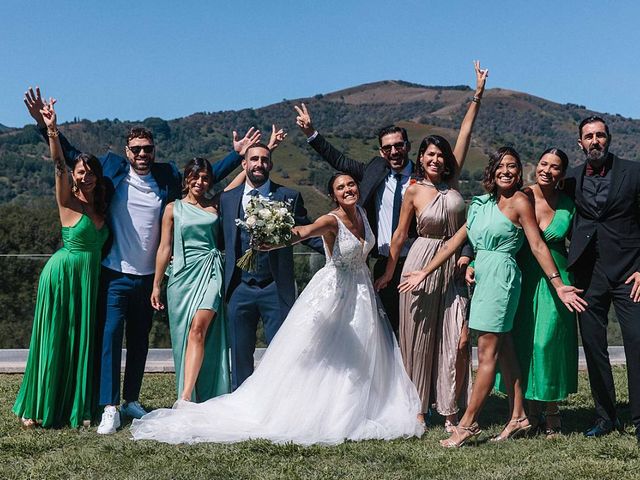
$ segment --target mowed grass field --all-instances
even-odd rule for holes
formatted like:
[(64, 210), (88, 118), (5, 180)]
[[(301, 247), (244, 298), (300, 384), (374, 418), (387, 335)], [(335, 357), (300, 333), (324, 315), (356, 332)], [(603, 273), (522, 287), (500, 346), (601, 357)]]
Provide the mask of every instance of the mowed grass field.
[[(579, 392), (561, 406), (565, 432), (563, 436), (550, 440), (540, 437), (513, 440), (494, 445), (486, 441), (499, 432), (506, 417), (507, 401), (492, 395), (479, 420), (483, 429), (479, 444), (456, 449), (442, 449), (437, 441), (445, 437), (441, 418), (435, 418), (434, 425), (422, 438), (410, 440), (350, 442), (334, 447), (301, 447), (294, 445), (276, 445), (259, 440), (230, 445), (206, 444), (172, 446), (148, 441), (135, 442), (130, 439), (128, 424), (113, 436), (98, 436), (94, 429), (23, 430), (10, 410), (20, 385), (21, 375), (0, 375), (0, 479), (187, 479), (449, 479), (636, 479), (640, 477), (640, 450), (629, 426), (625, 369), (616, 367), (615, 373), (622, 420), (627, 424), (626, 435), (616, 433), (600, 439), (585, 439), (581, 432), (592, 420), (592, 405), (585, 373), (580, 374)], [(145, 375), (141, 401), (149, 409), (170, 406), (174, 399), (174, 376), (169, 374)]]

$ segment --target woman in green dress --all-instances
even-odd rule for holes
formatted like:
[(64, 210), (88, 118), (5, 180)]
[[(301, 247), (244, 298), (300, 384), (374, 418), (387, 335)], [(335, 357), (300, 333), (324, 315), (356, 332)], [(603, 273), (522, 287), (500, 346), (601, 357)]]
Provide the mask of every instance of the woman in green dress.
[(101, 164), (94, 156), (83, 154), (76, 157), (70, 179), (59, 140), (54, 107), (55, 100), (51, 99), (41, 111), (47, 130), (51, 154), (55, 167), (55, 191), (62, 228), (63, 247), (54, 254), (45, 265), (40, 276), (28, 359), (22, 383), (13, 410), (25, 427), (59, 427), (67, 424), (74, 428), (89, 423), (97, 406), (92, 381), (94, 370), (94, 342), (96, 323), (96, 303), (100, 269), (101, 249), (108, 235), (108, 229), (105, 224), (105, 186), (103, 181)]
[[(529, 247), (526, 243), (517, 256), (517, 262), (522, 272), (522, 291), (512, 334), (517, 358), (521, 369), (523, 394), (529, 402), (529, 417), (533, 424), (540, 424), (540, 414), (544, 411), (544, 431), (547, 436), (553, 436), (559, 433), (561, 427), (558, 403), (577, 390), (578, 347), (576, 315), (564, 308), (534, 257)], [(568, 157), (561, 149), (551, 148), (542, 153), (536, 168), (536, 183), (524, 190), (534, 208), (538, 226), (553, 258), (564, 284), (572, 281), (566, 269), (567, 259), (565, 240), (570, 229), (575, 206), (571, 198), (555, 188), (568, 167)], [(504, 384), (500, 388), (504, 393)]]
[(467, 410), (449, 438), (440, 442), (445, 447), (458, 447), (480, 434), (477, 418), (483, 405), (493, 388), (498, 361), (503, 374), (510, 402), (510, 418), (502, 431), (494, 440), (506, 440), (532, 428), (526, 416), (518, 366), (510, 334), (520, 294), (521, 273), (514, 259), (526, 236), (534, 255), (562, 301), (569, 310), (583, 311), (585, 303), (577, 294), (581, 291), (563, 283), (552, 257), (538, 229), (533, 208), (526, 195), (518, 190), (522, 185), (522, 166), (517, 152), (511, 147), (500, 147), (491, 157), (484, 173), (483, 183), (488, 194), (473, 198), (467, 217), (467, 223), (440, 250), (424, 269), (405, 274), (405, 281), (399, 285), (400, 291), (411, 291), (418, 287), (425, 278), (440, 266), (469, 238), (476, 253), (475, 266), (475, 291), (471, 301), (469, 327), (478, 331), (478, 358), (479, 362), (475, 384)]
[(230, 392), (230, 371), (223, 289), (223, 269), (220, 251), (217, 246), (220, 224), (216, 202), (205, 195), (213, 184), (214, 177), (210, 163), (205, 159), (197, 157), (189, 162), (184, 171), (184, 198), (168, 204), (163, 215), (161, 239), (156, 258), (156, 267), (151, 302), (154, 309), (160, 310), (165, 308), (160, 296), (162, 280), (172, 257), (167, 286), (168, 314), (176, 377), (178, 400), (199, 402)]

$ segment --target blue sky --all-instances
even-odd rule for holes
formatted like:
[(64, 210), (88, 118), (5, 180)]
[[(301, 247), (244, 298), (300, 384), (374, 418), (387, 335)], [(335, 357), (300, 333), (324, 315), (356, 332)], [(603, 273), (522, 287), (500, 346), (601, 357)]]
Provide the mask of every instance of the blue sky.
[(136, 120), (157, 116), (170, 119), (196, 112), (259, 107), (282, 100), (310, 96), (373, 81), (397, 79), (431, 85), (473, 84), (472, 60), (477, 58), (491, 70), (488, 86), (523, 91), (558, 102), (583, 104), (594, 110), (640, 118), (640, 27), (640, 2), (626, 0), (613, 2), (595, 1), (417, 1), (282, 0), (278, 1), (149, 1), (35, 1), (3, 0), (0, 4), (0, 44), (3, 73), (0, 77), (0, 123), (19, 127), (31, 121), (21, 100), (27, 86), (39, 84), (46, 95), (58, 97), (61, 121), (74, 118)]

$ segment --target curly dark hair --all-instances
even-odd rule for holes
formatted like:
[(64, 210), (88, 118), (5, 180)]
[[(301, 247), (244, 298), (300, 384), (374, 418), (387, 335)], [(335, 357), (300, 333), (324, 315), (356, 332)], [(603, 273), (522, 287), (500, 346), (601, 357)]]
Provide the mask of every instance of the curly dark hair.
[(107, 208), (106, 195), (106, 187), (104, 178), (102, 165), (100, 161), (93, 155), (85, 153), (81, 153), (75, 158), (74, 169), (77, 164), (81, 162), (85, 168), (87, 168), (96, 176), (96, 185), (94, 191), (94, 195), (93, 206), (95, 211), (101, 215), (106, 215)]
[(441, 176), (441, 181), (447, 181), (454, 177), (457, 167), (457, 163), (450, 144), (445, 138), (439, 135), (429, 135), (423, 139), (418, 150), (416, 164), (415, 174), (416, 178), (421, 179), (425, 178), (425, 172), (420, 159), (430, 144), (433, 145), (439, 149), (442, 153), (444, 158), (444, 170)]
[(519, 171), (519, 177), (515, 187), (519, 190), (523, 185), (522, 171), (523, 169), (520, 157), (517, 151), (512, 147), (504, 146), (499, 148), (489, 156), (489, 162), (484, 170), (482, 182), (484, 188), (488, 193), (495, 194), (497, 190), (495, 180), (495, 176), (501, 161), (505, 156), (509, 155), (515, 158)]

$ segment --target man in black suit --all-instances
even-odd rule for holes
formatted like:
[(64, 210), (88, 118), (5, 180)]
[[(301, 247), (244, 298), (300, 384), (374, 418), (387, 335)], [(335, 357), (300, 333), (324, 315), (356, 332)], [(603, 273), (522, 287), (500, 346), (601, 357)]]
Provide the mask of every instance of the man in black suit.
[[(376, 236), (377, 241), (371, 253), (377, 259), (374, 268), (374, 278), (380, 277), (385, 271), (393, 232), (397, 226), (402, 198), (408, 186), (414, 167), (408, 156), (411, 146), (405, 129), (397, 126), (391, 126), (381, 129), (378, 135), (380, 155), (373, 158), (366, 164), (348, 158), (328, 142), (313, 126), (309, 112), (304, 103), (294, 109), (298, 112), (296, 122), (306, 136), (309, 144), (317, 153), (335, 169), (350, 174), (359, 182), (360, 192), (359, 204), (365, 208), (372, 230)], [(414, 218), (409, 234), (409, 239), (403, 249), (391, 283), (379, 292), (383, 304), (393, 329), (397, 334), (399, 326), (399, 311), (397, 286), (400, 282), (400, 278), (405, 259), (411, 244), (416, 237), (416, 227)]]
[[(236, 261), (249, 247), (249, 234), (235, 224), (236, 218), (244, 218), (244, 211), (252, 196), (268, 197), (278, 201), (289, 202), (297, 225), (310, 223), (300, 193), (271, 181), (268, 176), (273, 166), (269, 149), (265, 144), (257, 143), (248, 148), (242, 161), (242, 167), (246, 173), (246, 181), (242, 185), (221, 194), (220, 203), (225, 251), (225, 291), (228, 304), (232, 368), (232, 389), (236, 389), (252, 374), (254, 366), (253, 356), (256, 344), (256, 331), (258, 320), (262, 318), (267, 344), (273, 339), (295, 301), (293, 250), (291, 246), (264, 252), (258, 252), (257, 271), (249, 272), (236, 267)], [(323, 251), (321, 238), (313, 238), (304, 243), (319, 251)]]
[(566, 189), (574, 196), (576, 207), (567, 267), (575, 273), (576, 286), (585, 290), (584, 297), (588, 304), (587, 310), (579, 315), (580, 327), (597, 417), (596, 422), (584, 435), (591, 437), (604, 435), (616, 428), (621, 429), (616, 413), (616, 396), (607, 348), (607, 328), (609, 308), (612, 302), (621, 328), (626, 357), (629, 395), (632, 418), (639, 443), (640, 441), (640, 163), (624, 160), (609, 152), (611, 137), (608, 127), (602, 117), (592, 116), (582, 121), (579, 127), (579, 145), (586, 155), (586, 163), (570, 169), (565, 179)]

